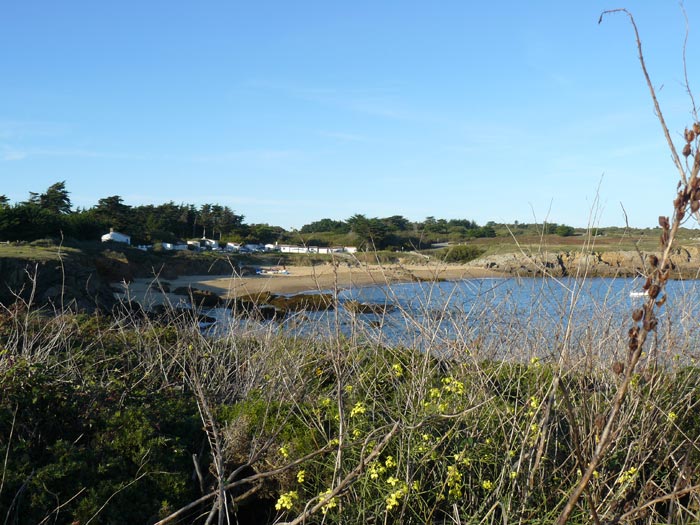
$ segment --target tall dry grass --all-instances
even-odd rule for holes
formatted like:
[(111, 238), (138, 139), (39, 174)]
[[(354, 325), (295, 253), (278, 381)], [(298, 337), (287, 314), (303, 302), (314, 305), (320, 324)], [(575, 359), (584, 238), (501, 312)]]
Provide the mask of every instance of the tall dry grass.
[[(625, 376), (628, 337), (616, 316), (630, 301), (610, 293), (587, 298), (582, 281), (523, 281), (522, 285), (543, 284), (528, 304), (514, 306), (513, 293), (496, 293), (498, 281), (471, 283), (467, 289), (479, 297), (466, 311), (444, 306), (452, 293), (445, 283), (420, 283), (422, 300), (407, 303), (390, 285), (385, 288), (386, 302), (398, 308), (382, 316), (345, 311), (341, 304), (325, 317), (323, 330), (297, 330), (300, 323), (314, 323), (298, 314), (295, 325), (253, 321), (233, 323), (215, 338), (200, 330), (195, 315), (175, 309), (165, 321), (125, 311), (113, 318), (36, 312), (30, 306), (3, 311), (0, 401), (3, 468), (0, 503), (8, 524), (30, 515), (38, 522), (119, 522), (120, 518), (163, 523), (543, 523), (557, 519), (599, 445), (603, 426)], [(614, 521), (644, 523), (697, 521), (698, 395), (696, 320), (692, 298), (677, 299), (681, 308), (649, 342), (632, 376), (604, 460), (597, 465), (569, 522)], [(50, 430), (35, 406), (54, 407), (67, 421), (66, 427)], [(399, 322), (412, 337), (397, 344), (388, 333)], [(97, 466), (84, 443), (101, 451)], [(39, 438), (45, 453), (31, 448)], [(44, 393), (34, 391), (35, 380)]]

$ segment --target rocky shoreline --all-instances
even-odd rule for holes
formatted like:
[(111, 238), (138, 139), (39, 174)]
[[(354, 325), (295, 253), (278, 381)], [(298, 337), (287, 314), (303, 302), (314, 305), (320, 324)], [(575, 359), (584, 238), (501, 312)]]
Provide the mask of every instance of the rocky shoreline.
[[(545, 276), (560, 277), (635, 277), (648, 274), (646, 259), (651, 254), (633, 251), (585, 252), (573, 251), (569, 252), (548, 253), (544, 252), (531, 254), (523, 253), (502, 254), (483, 257), (469, 263), (469, 266), (487, 269), (501, 273), (506, 276), (531, 277)], [(671, 279), (700, 279), (700, 247), (680, 247), (673, 250), (671, 258)]]
[[(396, 282), (454, 280), (481, 277), (541, 277), (634, 277), (647, 274), (646, 261), (649, 254), (634, 251), (578, 252), (513, 253), (485, 256), (466, 264), (427, 263), (423, 265), (370, 265), (340, 268), (329, 263), (313, 267), (290, 267), (290, 275), (276, 276), (255, 276), (253, 271), (233, 271), (229, 260), (170, 259), (165, 261), (138, 260), (121, 253), (108, 253), (97, 256), (81, 253), (59, 258), (37, 260), (15, 257), (0, 257), (0, 275), (2, 279), (0, 290), (0, 304), (7, 306), (18, 303), (26, 305), (91, 312), (111, 312), (121, 303), (135, 300), (147, 309), (157, 304), (146, 305), (142, 299), (143, 289), (130, 298), (123, 285), (139, 282), (155, 297), (162, 296), (166, 303), (173, 296), (167, 288), (173, 281), (173, 291), (185, 281), (187, 292), (203, 306), (217, 304), (221, 301), (264, 294), (289, 295), (312, 290), (328, 290), (332, 288)], [(700, 248), (683, 246), (673, 250), (671, 276), (675, 279), (700, 279)], [(181, 295), (181, 303), (190, 299)]]

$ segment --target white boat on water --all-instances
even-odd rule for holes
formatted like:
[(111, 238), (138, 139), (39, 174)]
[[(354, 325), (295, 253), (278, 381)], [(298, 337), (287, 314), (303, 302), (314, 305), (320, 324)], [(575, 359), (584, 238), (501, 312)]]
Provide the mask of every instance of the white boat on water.
[(630, 295), (631, 298), (643, 297), (647, 297), (648, 296), (648, 292), (646, 290), (644, 291), (631, 291), (629, 295)]

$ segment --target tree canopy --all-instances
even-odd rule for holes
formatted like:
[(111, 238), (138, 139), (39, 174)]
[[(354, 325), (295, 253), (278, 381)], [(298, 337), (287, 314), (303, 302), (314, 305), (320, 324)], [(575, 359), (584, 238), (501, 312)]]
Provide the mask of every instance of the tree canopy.
[(195, 204), (170, 202), (135, 206), (127, 205), (121, 196), (113, 195), (101, 198), (91, 208), (74, 210), (64, 181), (53, 184), (42, 193), (30, 192), (28, 200), (12, 205), (6, 195), (0, 195), (0, 241), (33, 240), (46, 237), (68, 237), (80, 240), (97, 240), (111, 228), (131, 236), (134, 244), (149, 244), (155, 242), (175, 242), (187, 239), (207, 237), (223, 242), (230, 241), (252, 243), (301, 243), (320, 246), (352, 245), (365, 250), (379, 249), (398, 250), (425, 249), (438, 242), (462, 242), (474, 238), (542, 232), (566, 236), (575, 234), (573, 227), (552, 223), (541, 225), (516, 223), (508, 226), (489, 221), (484, 227), (469, 219), (446, 219), (429, 216), (422, 221), (414, 222), (401, 215), (382, 217), (369, 217), (363, 214), (355, 214), (345, 220), (326, 218), (303, 225), (299, 231), (287, 232), (283, 228), (265, 223), (246, 224), (243, 216), (227, 206), (216, 203)]
[(38, 194), (34, 192), (30, 192), (30, 197), (28, 203), (36, 206), (51, 213), (62, 214), (67, 214), (71, 212), (71, 203), (68, 192), (65, 187), (65, 180), (51, 185), (43, 194)]

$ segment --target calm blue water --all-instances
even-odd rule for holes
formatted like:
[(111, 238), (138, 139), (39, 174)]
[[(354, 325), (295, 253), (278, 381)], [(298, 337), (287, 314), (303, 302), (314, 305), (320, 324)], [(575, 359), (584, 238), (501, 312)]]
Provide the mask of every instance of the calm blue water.
[[(351, 300), (367, 303), (392, 305), (385, 314), (353, 314), (340, 307), (337, 311), (302, 313), (291, 317), (282, 325), (290, 334), (308, 337), (326, 337), (333, 334), (392, 345), (399, 344), (451, 354), (469, 347), (501, 358), (503, 353), (524, 354), (559, 355), (564, 349), (572, 355), (586, 355), (595, 346), (597, 353), (607, 353), (613, 356), (624, 351), (627, 331), (632, 324), (631, 311), (643, 303), (643, 298), (630, 297), (630, 291), (640, 291), (643, 280), (591, 278), (586, 280), (542, 278), (472, 279), (462, 281), (433, 283), (411, 283), (354, 288), (338, 292), (339, 303)], [(680, 345), (688, 356), (698, 351), (700, 346), (700, 281), (671, 281), (667, 285), (668, 301), (659, 314), (659, 330), (653, 343), (659, 352), (666, 351), (671, 337), (675, 349)], [(231, 329), (228, 322), (218, 329)]]

